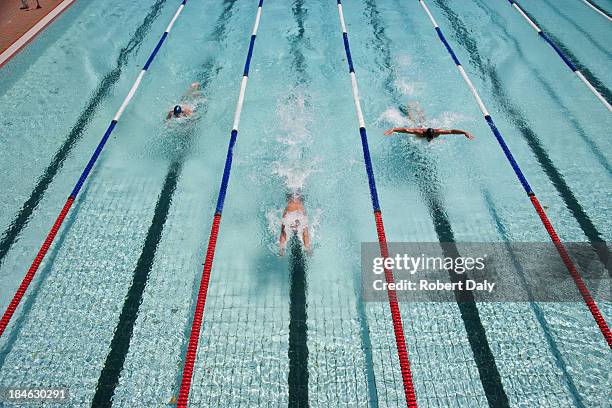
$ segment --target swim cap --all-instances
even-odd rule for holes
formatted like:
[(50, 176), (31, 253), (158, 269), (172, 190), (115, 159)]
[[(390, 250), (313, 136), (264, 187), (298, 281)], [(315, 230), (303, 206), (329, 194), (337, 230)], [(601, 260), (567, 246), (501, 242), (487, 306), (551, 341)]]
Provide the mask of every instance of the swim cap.
[(436, 137), (434, 129), (430, 128), (427, 128), (424, 133), (424, 135), (427, 139), (430, 142)]
[(180, 105), (176, 105), (173, 110), (174, 116), (177, 117), (182, 113), (182, 109)]

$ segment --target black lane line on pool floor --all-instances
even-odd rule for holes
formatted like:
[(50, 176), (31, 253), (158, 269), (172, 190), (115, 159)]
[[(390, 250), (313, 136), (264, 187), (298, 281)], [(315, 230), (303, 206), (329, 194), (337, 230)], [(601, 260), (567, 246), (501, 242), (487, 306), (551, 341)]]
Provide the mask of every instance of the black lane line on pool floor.
[[(289, 362), (288, 385), (288, 404), (289, 408), (309, 407), (309, 378), (308, 363), (309, 353), (308, 344), (307, 307), (307, 298), (306, 261), (299, 240), (295, 237), (291, 237), (291, 252), (289, 264), (290, 289), (289, 296), (290, 300), (289, 309), (289, 335), (288, 356)], [(292, 6), (292, 14), (298, 29), (297, 33), (288, 35), (292, 60), (291, 67), (296, 73), (295, 89), (307, 84), (309, 80), (305, 58), (301, 48), (304, 43), (305, 37), (304, 25), (307, 11), (304, 7), (303, 0), (294, 0)]]
[[(508, 115), (513, 123), (518, 129), (541, 167), (551, 182), (588, 239), (603, 265), (608, 268), (609, 253), (605, 245), (597, 245), (605, 242), (600, 233), (577, 199), (541, 144), (531, 125), (519, 107), (513, 103), (503, 88), (501, 81), (495, 67), (488, 63), (485, 65), (480, 57), (478, 47), (460, 18), (441, 0), (434, 0), (450, 23), (455, 41), (467, 51), (469, 60), (479, 71), (482, 77), (488, 78), (493, 88), (494, 100)], [(609, 268), (607, 273), (612, 274)]]
[[(455, 290), (455, 297), (479, 374), (481, 383), (490, 407), (509, 407), (509, 403), (494, 356), (491, 350), (481, 318), (472, 293), (459, 293)], [(417, 185), (427, 204), (439, 242), (451, 244), (443, 246), (444, 256), (456, 258), (460, 256), (455, 244), (454, 234), (440, 193), (440, 187), (435, 164), (421, 155), (417, 147), (409, 147), (401, 152), (410, 156), (410, 160), (406, 160), (412, 167), (414, 176), (417, 180)], [(380, 14), (373, 0), (366, 0), (366, 13), (374, 32), (374, 46), (381, 54), (379, 62), (381, 70), (389, 72), (385, 81), (385, 87), (395, 103), (399, 104), (401, 99), (394, 86), (390, 41), (385, 32), (385, 28), (380, 19)], [(449, 271), (450, 280), (454, 282), (465, 281), (466, 277), (453, 271)], [(398, 158), (398, 165), (402, 161)]]
[(309, 395), (308, 384), (309, 380), (308, 363), (309, 350), (307, 343), (307, 305), (306, 292), (307, 288), (306, 275), (306, 263), (299, 239), (295, 236), (291, 238), (290, 275), (290, 302), (289, 313), (290, 317), (289, 328), (289, 371), (288, 375), (289, 395), (288, 408), (308, 407)]
[(157, 19), (166, 0), (158, 0), (151, 8), (149, 12), (126, 46), (122, 48), (117, 59), (115, 68), (105, 75), (69, 133), (66, 139), (54, 156), (51, 162), (37, 182), (29, 197), (24, 203), (14, 219), (2, 235), (0, 239), (0, 267), (8, 252), (18, 239), (22, 231), (28, 224), (32, 214), (39, 204), (49, 186), (78, 142), (82, 137), (86, 129), (95, 115), (101, 103), (110, 96), (112, 89), (120, 79), (122, 70), (127, 64), (131, 54), (137, 51), (153, 23)]
[[(179, 151), (172, 159), (164, 183), (154, 210), (154, 215), (145, 240), (142, 251), (135, 268), (131, 285), (127, 292), (117, 326), (110, 344), (110, 349), (96, 387), (96, 392), (92, 401), (92, 408), (112, 406), (112, 400), (129, 350), (134, 327), (137, 320), (142, 299), (155, 258), (158, 246), (161, 239), (170, 208), (182, 170), (183, 164), (189, 154), (196, 127), (196, 122), (184, 124), (189, 127), (188, 134), (180, 134), (181, 142), (189, 139), (190, 143), (172, 148), (173, 152)], [(205, 94), (210, 84), (221, 70), (214, 59), (209, 59), (201, 65), (201, 73), (197, 78), (201, 84), (201, 93)], [(224, 0), (225, 8), (218, 19), (212, 34), (212, 40), (219, 43), (225, 38), (225, 28), (233, 7), (236, 0)], [(197, 114), (200, 119), (208, 111), (205, 103)]]
[(134, 277), (125, 299), (118, 323), (115, 329), (108, 354), (98, 381), (95, 394), (92, 401), (92, 407), (111, 407), (114, 394), (123, 367), (130, 343), (142, 298), (155, 257), (156, 250), (161, 239), (163, 230), (182, 168), (183, 160), (176, 160), (170, 166), (165, 181), (154, 210), (154, 215), (145, 240), (144, 246), (134, 271)]

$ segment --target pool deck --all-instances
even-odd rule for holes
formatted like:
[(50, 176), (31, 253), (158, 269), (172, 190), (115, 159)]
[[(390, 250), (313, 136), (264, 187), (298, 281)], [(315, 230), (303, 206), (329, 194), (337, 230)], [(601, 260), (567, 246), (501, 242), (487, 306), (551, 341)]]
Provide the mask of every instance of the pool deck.
[(27, 0), (31, 9), (25, 10), (20, 9), (21, 5), (21, 0), (2, 0), (0, 3), (0, 67), (8, 61), (35, 37), (38, 33), (42, 31), (57, 17), (76, 0), (39, 0), (41, 8), (36, 10), (36, 0)]

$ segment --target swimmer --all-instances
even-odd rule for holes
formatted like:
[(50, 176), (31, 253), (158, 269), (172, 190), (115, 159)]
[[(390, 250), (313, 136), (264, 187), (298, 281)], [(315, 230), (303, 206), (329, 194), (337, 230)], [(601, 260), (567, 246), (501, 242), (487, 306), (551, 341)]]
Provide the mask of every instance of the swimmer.
[[(174, 106), (173, 110), (169, 111), (166, 118), (167, 119), (186, 117), (193, 115), (193, 108), (186, 103), (182, 103)], [(181, 101), (188, 102), (191, 100), (200, 96), (200, 85), (198, 82), (194, 82), (183, 96)]]
[(287, 199), (287, 205), (283, 213), (281, 223), (281, 230), (279, 242), (279, 252), (280, 256), (284, 256), (287, 242), (287, 229), (291, 234), (295, 233), (299, 238), (300, 236), (305, 249), (309, 253), (311, 253), (311, 249), (308, 225), (308, 220), (300, 194), (288, 194)]
[(384, 135), (388, 136), (394, 133), (404, 133), (411, 134), (419, 138), (423, 138), (430, 142), (441, 135), (448, 135), (452, 134), (463, 135), (468, 139), (471, 140), (475, 139), (473, 135), (466, 131), (458, 129), (450, 129), (428, 128), (392, 128), (385, 131)]
[(474, 136), (470, 133), (466, 131), (458, 129), (444, 129), (427, 127), (423, 126), (426, 120), (424, 112), (420, 105), (417, 103), (411, 103), (407, 105), (407, 116), (413, 127), (392, 128), (385, 131), (384, 135), (388, 136), (394, 133), (402, 133), (411, 134), (419, 138), (423, 138), (430, 142), (441, 135), (464, 135), (468, 140), (473, 140)]

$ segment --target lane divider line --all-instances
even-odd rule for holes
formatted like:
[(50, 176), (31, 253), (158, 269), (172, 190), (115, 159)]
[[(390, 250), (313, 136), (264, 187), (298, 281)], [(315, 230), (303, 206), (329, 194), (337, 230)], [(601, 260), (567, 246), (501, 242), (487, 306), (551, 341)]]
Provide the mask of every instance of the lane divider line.
[(596, 88), (587, 80), (583, 74), (574, 64), (552, 40), (527, 14), (514, 0), (507, 0), (519, 13), (539, 35), (546, 42), (551, 46), (558, 55), (569, 68), (605, 106), (612, 113), (612, 106)]
[(76, 1), (74, 0), (65, 0), (58, 5), (50, 12), (39, 21), (13, 43), (4, 51), (0, 55), (0, 68), (6, 64), (11, 59), (22, 49), (28, 44), (41, 32), (45, 29)]
[(209, 284), (221, 218), (230, 175), (233, 156), (233, 149), (236, 142), (249, 74), (250, 65), (262, 12), (263, 0), (259, 0), (253, 31), (251, 36), (237, 103), (230, 138), (225, 164), (209, 239), (203, 271), (200, 283), (188, 345), (186, 353), (177, 405), (178, 408), (186, 408), (193, 376), (195, 362)]
[[(365, 166), (367, 175), (381, 255), (387, 259), (389, 255), (383, 221), (375, 181), (374, 173), (369, 150), (364, 118), (361, 106), (357, 81), (350, 49), (349, 40), (345, 22), (341, 0), (337, 0), (338, 13), (351, 81), (352, 93), (358, 121)], [(404, 391), (407, 407), (412, 408), (418, 407), (415, 393), (405, 337), (397, 295), (395, 289), (387, 289), (389, 304), (391, 312), (398, 355), (402, 377)], [(394, 283), (393, 271), (385, 268), (385, 279), (388, 284)]]
[(423, 0), (418, 0), (423, 8), (429, 16), (435, 29), (472, 93), (475, 97), (487, 123), (524, 189), (528, 196), (541, 221), (549, 235), (576, 285), (582, 297), (610, 348), (612, 348), (612, 335), (606, 322), (577, 269), (543, 209), (519, 166), (489, 113), (482, 102), (473, 84), (465, 72), (456, 55), (450, 46), (428, 8)]
[(583, 2), (584, 3), (601, 15), (607, 19), (608, 21), (612, 21), (612, 16), (609, 15), (603, 10), (595, 4), (588, 0), (582, 0)]
[[(12, 317), (35, 275), (38, 269), (54, 240), (57, 233), (70, 209), (108, 140), (122, 114), (136, 92), (144, 75), (170, 32), (171, 26), (170, 24), (160, 39), (155, 49), (147, 61), (122, 104), (119, 110), (111, 122), (77, 182), (55, 222), (52, 227), (23, 280), (0, 320), (0, 337), (2, 336)], [(185, 6), (187, 0), (183, 0), (174, 16), (173, 21), (179, 16)]]

